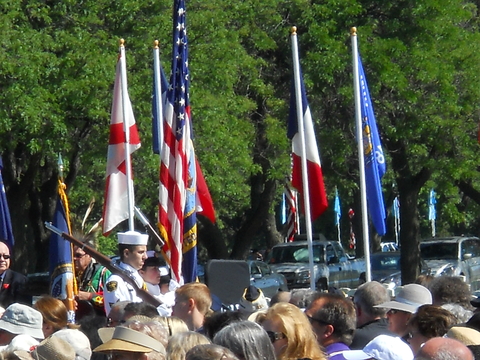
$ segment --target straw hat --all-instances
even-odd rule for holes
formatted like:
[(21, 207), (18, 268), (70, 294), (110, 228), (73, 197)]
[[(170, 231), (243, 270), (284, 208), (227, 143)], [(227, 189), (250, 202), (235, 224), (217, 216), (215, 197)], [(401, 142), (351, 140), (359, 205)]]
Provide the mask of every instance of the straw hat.
[[(108, 340), (103, 344), (95, 348), (93, 352), (124, 351), (133, 352), (148, 353), (155, 351), (166, 355), (165, 347), (160, 342), (149, 336), (140, 332), (119, 325), (118, 327), (114, 328), (113, 332), (107, 328), (102, 328), (98, 330), (101, 340)], [(112, 336), (108, 335), (112, 333)]]
[(75, 352), (71, 345), (70, 345), (65, 341), (57, 337), (53, 337), (51, 336), (44, 340), (33, 350), (29, 352), (21, 350), (15, 351), (14, 350), (14, 354), (21, 360), (53, 360), (51, 359), (60, 360), (75, 360)]

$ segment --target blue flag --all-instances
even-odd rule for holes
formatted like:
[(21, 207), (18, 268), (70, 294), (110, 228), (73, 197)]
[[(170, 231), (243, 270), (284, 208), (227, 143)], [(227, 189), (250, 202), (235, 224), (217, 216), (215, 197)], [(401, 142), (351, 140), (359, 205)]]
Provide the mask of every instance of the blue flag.
[(338, 189), (336, 189), (335, 196), (334, 206), (335, 218), (335, 224), (337, 227), (340, 222), (341, 215), (341, 212), (340, 201), (338, 193)]
[(14, 238), (13, 234), (10, 214), (7, 201), (5, 189), (3, 181), (2, 173), (3, 169), (3, 162), (0, 156), (0, 236), (3, 241), (4, 239), (6, 243), (10, 249), (13, 249), (14, 242)]
[[(59, 235), (52, 233), (50, 240), (50, 246), (49, 255), (51, 287), (51, 295), (56, 298), (64, 300), (69, 298), (68, 295), (68, 291), (73, 289), (73, 277), (72, 252), (70, 242), (64, 239)], [(52, 224), (64, 232), (70, 234), (69, 224), (67, 218), (67, 211), (62, 200), (63, 195), (66, 197), (64, 190), (60, 188), (59, 191), (59, 195), (53, 219)]]
[(436, 203), (437, 203), (435, 190), (433, 189), (432, 188), (429, 194), (429, 210), (428, 219), (431, 220), (436, 220)]
[(376, 230), (379, 235), (384, 235), (386, 232), (386, 214), (383, 197), (381, 180), (386, 170), (385, 159), (378, 132), (369, 91), (360, 56), (358, 56), (358, 68), (361, 97), (361, 111), (363, 131), (364, 151), (364, 160), (366, 183), (367, 201), (370, 215)]

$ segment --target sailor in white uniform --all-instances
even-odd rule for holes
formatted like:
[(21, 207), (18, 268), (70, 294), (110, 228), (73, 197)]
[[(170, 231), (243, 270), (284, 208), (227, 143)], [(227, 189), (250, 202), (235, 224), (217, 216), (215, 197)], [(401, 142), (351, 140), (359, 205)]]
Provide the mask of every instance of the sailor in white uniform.
[(179, 287), (178, 283), (171, 280), (174, 284), (170, 284), (163, 292), (161, 286), (160, 287), (162, 271), (167, 271), (162, 265), (161, 259), (153, 256), (145, 260), (143, 267), (138, 271), (144, 280), (147, 287), (148, 292), (162, 303), (157, 308), (157, 310), (161, 316), (171, 316), (173, 306), (175, 303), (175, 290)]
[[(147, 257), (147, 247), (148, 235), (133, 231), (128, 231), (124, 233), (118, 233), (118, 245), (120, 258), (119, 267), (127, 271), (131, 274), (140, 289), (147, 289), (143, 279), (138, 272), (142, 267)], [(107, 280), (104, 289), (104, 302), (106, 314), (109, 314), (111, 306), (118, 301), (142, 302), (143, 301), (137, 294), (133, 286), (126, 282), (121, 276), (112, 274)]]

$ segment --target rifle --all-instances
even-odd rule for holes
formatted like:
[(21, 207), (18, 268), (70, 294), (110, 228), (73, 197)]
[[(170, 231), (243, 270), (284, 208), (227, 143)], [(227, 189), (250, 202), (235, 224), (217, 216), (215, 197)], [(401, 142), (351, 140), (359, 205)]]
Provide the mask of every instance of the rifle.
[(70, 235), (64, 232), (49, 222), (45, 222), (45, 227), (81, 249), (93, 258), (99, 263), (111, 271), (112, 274), (118, 275), (125, 281), (131, 285), (135, 290), (138, 296), (144, 301), (157, 307), (163, 303), (146, 291), (140, 288), (135, 281), (135, 280), (131, 273), (121, 268), (113, 261), (108, 257), (104, 255)]
[[(141, 211), (138, 207), (135, 206), (134, 209), (136, 217), (137, 217), (144, 226), (147, 232), (155, 241), (162, 249), (165, 244), (165, 242), (152, 226), (147, 218)], [(163, 250), (161, 250), (161, 253), (168, 266), (171, 266), (171, 263), (169, 258), (168, 258)]]

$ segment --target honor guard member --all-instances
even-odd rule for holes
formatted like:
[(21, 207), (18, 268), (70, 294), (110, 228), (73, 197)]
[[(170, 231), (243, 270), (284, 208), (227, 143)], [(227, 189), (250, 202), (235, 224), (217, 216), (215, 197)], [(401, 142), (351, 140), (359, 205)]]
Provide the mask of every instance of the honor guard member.
[[(118, 233), (118, 246), (120, 258), (119, 267), (125, 270), (131, 274), (139, 288), (146, 289), (144, 281), (138, 272), (142, 267), (147, 257), (147, 247), (148, 235), (139, 233), (134, 231), (128, 231), (124, 233)], [(137, 294), (134, 288), (119, 275), (111, 275), (107, 280), (104, 290), (104, 303), (107, 316), (112, 305), (119, 301), (142, 302), (142, 300)]]

